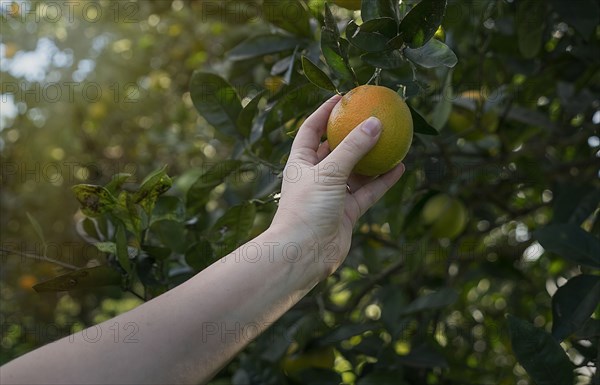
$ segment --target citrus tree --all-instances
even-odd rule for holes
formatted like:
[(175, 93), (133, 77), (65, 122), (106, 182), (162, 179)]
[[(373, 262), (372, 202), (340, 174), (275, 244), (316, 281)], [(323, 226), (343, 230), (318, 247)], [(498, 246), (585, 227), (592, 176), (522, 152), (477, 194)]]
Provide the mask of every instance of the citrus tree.
[(397, 93), (409, 108), (414, 132), (403, 178), (358, 224), (346, 263), (214, 377), (213, 384), (515, 384), (563, 384), (600, 382), (597, 366), (600, 349), (600, 237), (598, 164), (600, 109), (598, 2), (581, 0), (576, 7), (558, 0), (549, 2), (533, 0), (465, 2), (440, 0), (402, 1), (335, 1), (265, 0), (261, 2), (204, 2), (202, 21), (216, 20), (232, 30), (220, 53), (190, 76), (189, 93), (209, 140), (219, 149), (218, 159), (171, 176), (163, 166), (132, 188), (128, 173), (116, 174), (107, 184), (82, 184), (72, 187), (86, 217), (77, 225), (81, 234), (107, 257), (104, 265), (77, 270), (33, 286), (38, 291), (66, 291), (114, 284), (146, 301), (171, 289), (265, 229), (276, 211), (281, 175), (294, 135), (304, 118), (330, 96), (367, 84), (383, 86)]

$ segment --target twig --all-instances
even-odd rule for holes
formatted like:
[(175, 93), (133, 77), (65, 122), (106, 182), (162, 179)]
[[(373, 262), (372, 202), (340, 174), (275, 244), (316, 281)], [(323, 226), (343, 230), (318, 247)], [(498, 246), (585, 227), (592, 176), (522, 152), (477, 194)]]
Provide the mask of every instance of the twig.
[(2, 248), (0, 248), (0, 252), (8, 255), (12, 254), (36, 260), (40, 260), (46, 262), (52, 263), (71, 270), (79, 270), (80, 267), (50, 258), (46, 256), (42, 256), (14, 250), (10, 250)]
[(371, 81), (375, 80), (375, 85), (378, 85), (379, 83), (379, 77), (382, 70), (381, 68), (376, 68), (374, 73), (370, 79), (368, 80), (366, 84), (370, 84), (371, 82)]

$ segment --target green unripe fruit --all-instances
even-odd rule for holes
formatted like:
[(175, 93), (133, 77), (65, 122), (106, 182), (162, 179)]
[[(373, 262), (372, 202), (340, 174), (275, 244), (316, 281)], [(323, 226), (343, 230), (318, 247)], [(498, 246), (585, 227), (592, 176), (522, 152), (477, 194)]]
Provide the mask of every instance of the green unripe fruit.
[(423, 209), (421, 215), (423, 223), (428, 226), (431, 236), (438, 238), (454, 238), (463, 231), (467, 222), (467, 214), (466, 209), (462, 203), (458, 200), (453, 198), (446, 194), (438, 194), (428, 200)]
[(289, 356), (285, 358), (282, 363), (282, 367), (285, 373), (293, 377), (299, 374), (303, 370), (313, 368), (332, 369), (335, 362), (335, 351), (331, 346), (303, 353), (302, 355)]

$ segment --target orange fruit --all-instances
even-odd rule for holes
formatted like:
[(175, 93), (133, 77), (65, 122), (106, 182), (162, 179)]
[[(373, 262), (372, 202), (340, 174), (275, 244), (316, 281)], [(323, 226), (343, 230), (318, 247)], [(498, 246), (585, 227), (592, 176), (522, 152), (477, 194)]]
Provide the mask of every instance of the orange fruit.
[(387, 87), (371, 85), (363, 85), (353, 89), (341, 98), (331, 112), (327, 126), (327, 137), (329, 145), (332, 150), (339, 145), (352, 129), (371, 116), (377, 117), (382, 122), (382, 131), (377, 143), (358, 163), (354, 169), (354, 173), (370, 176), (380, 175), (390, 170), (401, 162), (407, 154), (411, 144), (413, 135), (413, 123), (410, 110), (400, 95)]
[(332, 0), (334, 4), (335, 4), (341, 7), (352, 10), (360, 10), (361, 8), (361, 0)]

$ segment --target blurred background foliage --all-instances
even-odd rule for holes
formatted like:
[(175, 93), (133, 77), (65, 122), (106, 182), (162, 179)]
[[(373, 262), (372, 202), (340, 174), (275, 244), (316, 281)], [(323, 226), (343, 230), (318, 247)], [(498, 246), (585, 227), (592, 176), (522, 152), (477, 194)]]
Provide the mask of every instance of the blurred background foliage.
[[(600, 84), (599, 4), (596, 0), (561, 1), (449, 0), (437, 38), (453, 49), (459, 61), (453, 68), (416, 66), (405, 60), (381, 72), (379, 83), (397, 89), (402, 85), (409, 104), (440, 132), (436, 137), (417, 134), (406, 162), (407, 174), (360, 222), (346, 263), (218, 374), (212, 384), (526, 384), (533, 383), (514, 355), (541, 384), (545, 375), (531, 372), (540, 363), (522, 363), (527, 356), (559, 341), (573, 363), (578, 384), (592, 383), (600, 345), (598, 298), (587, 295), (598, 291), (598, 240)], [(58, 338), (124, 312), (178, 284), (244, 240), (265, 230), (275, 209), (279, 178), (293, 135), (303, 118), (329, 95), (305, 80), (299, 58), (305, 54), (334, 80), (341, 91), (349, 87), (323, 64), (319, 43), (325, 12), (323, 0), (282, 3), (302, 5), (308, 24), (301, 17), (277, 19), (262, 11), (278, 2), (165, 0), (157, 1), (76, 1), (72, 7), (37, 1), (1, 1), (0, 74), (2, 78), (0, 125), (2, 270), (0, 274), (2, 363)], [(209, 124), (194, 108), (209, 102), (211, 93), (189, 86), (195, 69), (219, 75), (231, 85), (245, 107), (258, 107), (235, 126)], [(118, 285), (57, 292), (52, 284), (37, 294), (32, 286), (80, 267), (107, 266), (130, 277)], [(421, 212), (439, 191), (462, 203), (468, 221), (451, 240), (429, 227)], [(361, 57), (370, 46), (355, 39), (349, 47), (350, 63), (360, 84), (366, 83), (387, 56), (377, 53)], [(101, 213), (77, 210), (84, 191), (71, 189), (77, 184), (100, 185), (120, 200)], [(331, 5), (332, 15), (343, 35), (349, 20), (361, 21), (361, 12)], [(575, 303), (580, 307), (579, 319), (560, 319), (556, 312)], [(225, 81), (210, 76), (196, 84), (230, 92)], [(513, 349), (510, 336), (528, 342), (539, 336), (540, 344)], [(418, 2), (406, 1), (399, 10), (405, 13)], [(551, 348), (542, 350), (552, 359), (561, 355)], [(381, 38), (368, 35), (367, 44)]]

